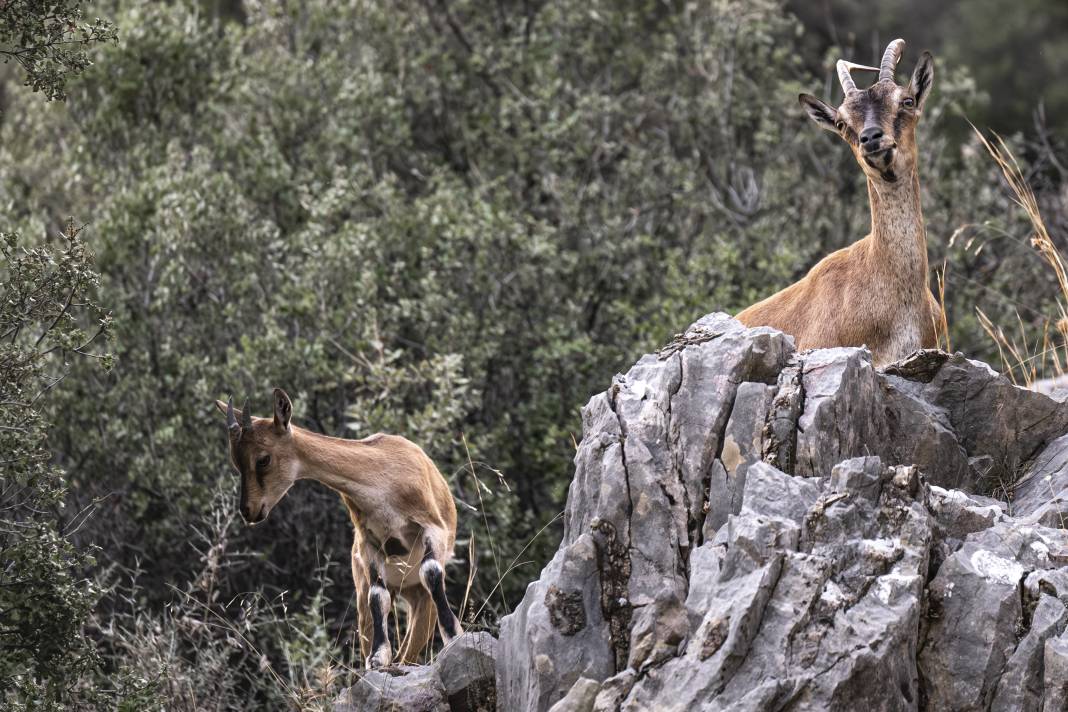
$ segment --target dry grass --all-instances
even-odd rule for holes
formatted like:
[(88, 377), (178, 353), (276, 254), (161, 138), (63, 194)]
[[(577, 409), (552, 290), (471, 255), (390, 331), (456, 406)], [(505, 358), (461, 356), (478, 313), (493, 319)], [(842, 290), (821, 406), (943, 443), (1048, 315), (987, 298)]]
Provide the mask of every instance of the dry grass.
[(936, 273), (938, 291), (939, 315), (931, 317), (935, 323), (933, 324), (936, 336), (936, 347), (944, 351), (952, 353), (952, 348), (948, 325), (945, 299), (947, 263), (944, 261), (941, 271)]
[(1052, 240), (1039, 210), (1038, 203), (1033, 191), (1027, 182), (1015, 157), (1002, 138), (996, 133), (992, 142), (973, 125), (973, 130), (1004, 176), (1013, 196), (1013, 201), (1025, 211), (1033, 229), (1030, 244), (1054, 272), (1060, 290), (1056, 316), (1043, 324), (1041, 334), (1033, 340), (1028, 339), (1023, 321), (1017, 313), (1020, 336), (1006, 332), (977, 307), (977, 314), (981, 325), (997, 346), (1006, 373), (1014, 383), (1029, 386), (1042, 375), (1063, 375), (1068, 358), (1068, 274), (1064, 259)]

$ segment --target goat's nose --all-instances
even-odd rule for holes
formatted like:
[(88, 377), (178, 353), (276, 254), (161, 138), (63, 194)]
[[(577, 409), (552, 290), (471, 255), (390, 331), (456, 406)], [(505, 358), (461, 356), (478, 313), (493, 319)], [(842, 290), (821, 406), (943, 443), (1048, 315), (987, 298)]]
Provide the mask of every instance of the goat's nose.
[(880, 127), (873, 126), (864, 129), (861, 133), (859, 137), (860, 144), (866, 148), (870, 148), (876, 146), (878, 141), (883, 137), (884, 133)]

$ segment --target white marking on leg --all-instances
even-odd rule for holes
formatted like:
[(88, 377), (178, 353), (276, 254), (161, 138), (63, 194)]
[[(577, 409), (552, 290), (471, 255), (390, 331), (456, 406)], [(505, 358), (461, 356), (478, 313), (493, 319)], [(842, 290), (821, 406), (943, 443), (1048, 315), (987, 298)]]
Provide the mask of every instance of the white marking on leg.
[(443, 569), (439, 562), (432, 558), (427, 558), (420, 567), (420, 578), (425, 588), (429, 591), (437, 609), (438, 626), (439, 632), (445, 644), (449, 643), (463, 632), (458, 619), (452, 611), (445, 594)]
[(425, 587), (429, 589), (431, 588), (432, 574), (435, 570), (439, 574), (443, 575), (443, 571), (441, 566), (436, 559), (427, 559), (421, 564), (419, 573), (421, 581)]

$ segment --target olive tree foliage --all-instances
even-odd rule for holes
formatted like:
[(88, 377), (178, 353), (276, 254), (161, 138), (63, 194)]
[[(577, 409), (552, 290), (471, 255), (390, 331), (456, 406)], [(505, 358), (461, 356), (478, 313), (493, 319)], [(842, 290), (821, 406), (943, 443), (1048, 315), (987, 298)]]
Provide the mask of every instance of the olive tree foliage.
[[(85, 704), (100, 697), (85, 687), (84, 677), (97, 663), (94, 646), (84, 635), (83, 627), (100, 593), (85, 573), (93, 564), (92, 551), (71, 544), (71, 530), (83, 523), (82, 512), (65, 511), (67, 490), (63, 471), (52, 463), (50, 400), (77, 360), (90, 360), (109, 368), (110, 357), (97, 351), (111, 321), (95, 303), (96, 274), (91, 255), (80, 236), (80, 229), (70, 220), (46, 245), (0, 226), (0, 700), (6, 709), (64, 709), (76, 699)], [(105, 20), (84, 21), (84, 1), (42, 2), (7, 0), (0, 2), (0, 62), (17, 64), (19, 80), (49, 100), (64, 98), (67, 79), (90, 66), (88, 51), (95, 44), (114, 38), (114, 30)]]
[(0, 0), (0, 59), (4, 64), (15, 63), (20, 69), (24, 83), (36, 92), (42, 92), (48, 100), (63, 99), (66, 95), (67, 79), (91, 66), (89, 51), (94, 44), (115, 39), (114, 27), (109, 21), (98, 18), (88, 19), (85, 12), (91, 0)]
[(84, 572), (94, 562), (89, 551), (72, 546), (69, 531), (83, 522), (82, 513), (64, 513), (65, 485), (62, 471), (52, 464), (46, 403), (69, 373), (75, 360), (109, 361), (98, 351), (110, 321), (93, 299), (97, 278), (89, 253), (72, 222), (54, 247), (31, 247), (15, 233), (0, 233), (0, 414), (0, 700), (14, 709), (26, 705), (44, 708), (67, 703), (85, 672), (95, 664), (94, 648), (83, 635), (83, 625), (99, 594)]
[[(0, 126), (0, 162), (12, 168), (0, 183), (0, 215), (31, 236), (55, 231), (55, 215), (91, 210), (102, 292), (115, 312), (115, 368), (105, 372), (81, 363), (55, 390), (57, 429), (49, 441), (72, 480), (72, 508), (107, 497), (79, 535), (98, 544), (108, 572), (97, 634), (115, 660), (141, 661), (144, 674), (174, 674), (223, 698), (276, 705), (277, 680), (292, 702), (300, 669), (325, 669), (309, 655), (286, 656), (294, 632), (276, 624), (282, 593), (288, 611), (319, 612), (332, 643), (347, 648), (354, 616), (347, 574), (349, 523), (334, 494), (312, 484), (297, 485), (263, 525), (248, 531), (232, 521), (206, 525), (237, 492), (215, 397), (249, 398), (253, 414), (267, 415), (270, 387), (283, 386), (294, 400), (294, 423), (336, 436), (359, 437), (381, 430), (404, 434), (428, 450), (462, 503), (458, 563), (449, 569), (450, 599), (458, 606), (473, 577), (464, 619), (469, 627), (492, 627), (515, 603), (554, 547), (580, 425), (580, 407), (619, 371), (709, 310), (736, 310), (789, 283), (825, 254), (865, 235), (869, 217), (865, 183), (844, 144), (808, 124), (795, 99), (802, 89), (834, 99), (830, 54), (822, 77), (811, 77), (797, 52), (801, 27), (774, 0), (718, 0), (706, 3), (588, 0), (550, 3), (257, 1), (244, 3), (242, 24), (175, 4), (116, 0), (107, 7), (122, 37), (72, 89), (66, 113), (50, 111), (15, 94), (10, 120)], [(919, 140), (932, 254), (974, 282), (1003, 251), (994, 243), (980, 256), (946, 240), (966, 222), (969, 238), (993, 227), (1010, 232), (1015, 220), (981, 154), (941, 137), (942, 129), (983, 98), (963, 68), (941, 69)], [(978, 290), (948, 293), (951, 316), (967, 320)], [(983, 339), (963, 329), (954, 336), (978, 349)], [(253, 595), (270, 609), (238, 603)], [(212, 570), (211, 591), (197, 583)]]

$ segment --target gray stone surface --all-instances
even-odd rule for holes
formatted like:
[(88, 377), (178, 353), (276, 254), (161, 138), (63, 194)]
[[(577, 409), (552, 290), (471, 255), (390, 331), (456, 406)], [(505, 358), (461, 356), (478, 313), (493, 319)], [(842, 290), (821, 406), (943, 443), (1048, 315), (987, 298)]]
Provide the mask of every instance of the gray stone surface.
[[(643, 357), (626, 375), (617, 376), (608, 392), (595, 396), (583, 410), (584, 437), (575, 458), (576, 471), (568, 496), (563, 540), (555, 558), (528, 591), (517, 610), (501, 622), (501, 654), (498, 658), (498, 688), (503, 709), (545, 709), (562, 697), (581, 676), (602, 681), (628, 668), (633, 614), (666, 592), (683, 602), (688, 591), (687, 552), (699, 543), (706, 512), (725, 492), (708, 493), (710, 471), (721, 459), (724, 434), (740, 383), (773, 383), (793, 351), (792, 339), (771, 329), (747, 330), (723, 315), (710, 315), (695, 324), (666, 350)], [(545, 603), (549, 588), (582, 592), (586, 626), (575, 634), (552, 626)], [(599, 696), (606, 698), (617, 688), (608, 685)]]
[(1039, 523), (1047, 526), (1064, 528), (1068, 523), (1068, 434), (1056, 439), (1044, 448), (1013, 488), (1013, 514), (1028, 522)]
[[(775, 710), (1058, 709), (1065, 694), (1053, 672), (1068, 668), (1068, 643), (1063, 642), (1068, 594), (1068, 538), (1045, 490), (1068, 490), (1068, 407), (1008, 383), (983, 364), (958, 356), (927, 350), (877, 371), (866, 349), (843, 348), (796, 353), (791, 339), (770, 329), (746, 329), (722, 314), (702, 319), (657, 354), (647, 355), (587, 404), (560, 549), (513, 614), (503, 619), (496, 661), (500, 710), (680, 710)], [(1014, 489), (1013, 502), (983, 495)]]
[(591, 712), (597, 696), (601, 688), (601, 682), (586, 678), (579, 678), (564, 697), (550, 708), (550, 712)]
[(1010, 481), (1017, 470), (1026, 466), (1046, 444), (1068, 432), (1068, 407), (1044, 395), (1015, 386), (984, 363), (967, 359), (959, 353), (948, 358), (929, 383), (922, 384), (919, 393), (925, 402), (944, 411), (957, 441), (970, 457), (987, 456), (991, 457), (991, 471), (985, 474), (992, 484), (1002, 478)]
[(334, 712), (450, 712), (443, 685), (436, 671), (432, 666), (399, 666), (383, 670), (364, 671), (356, 684), (344, 691), (334, 705)]
[(928, 617), (932, 619), (920, 659), (920, 665), (930, 706), (934, 709), (985, 710), (990, 703), (1000, 675), (1013, 652), (1016, 642), (1015, 631), (1023, 624), (1020, 585), (1026, 570), (1015, 559), (969, 541), (943, 564), (928, 589)]
[(433, 663), (444, 688), (446, 698), (452, 712), (493, 712), (496, 708), (495, 666), (497, 641), (492, 635), (484, 632), (475, 632), (462, 635), (440, 651)]
[(762, 446), (764, 425), (776, 388), (764, 383), (747, 382), (739, 384), (724, 433), (722, 451), (717, 463), (720, 467), (717, 472), (722, 471), (722, 482), (716, 490), (721, 496), (709, 498), (709, 509), (704, 526), (713, 532), (722, 525), (730, 514), (737, 514), (740, 510), (748, 468), (762, 461)]
[(990, 708), (991, 712), (1038, 712), (1041, 708), (1044, 689), (1042, 674), (1043, 670), (1045, 643), (1049, 638), (1058, 636), (1064, 630), (1068, 615), (1064, 603), (1049, 595), (1041, 594), (1033, 612), (1030, 628), (1017, 646), (1000, 677), (993, 703)]
[(1047, 639), (1044, 644), (1043, 659), (1043, 704), (1041, 708), (1042, 712), (1059, 712), (1068, 709), (1068, 632), (1056, 638)]

